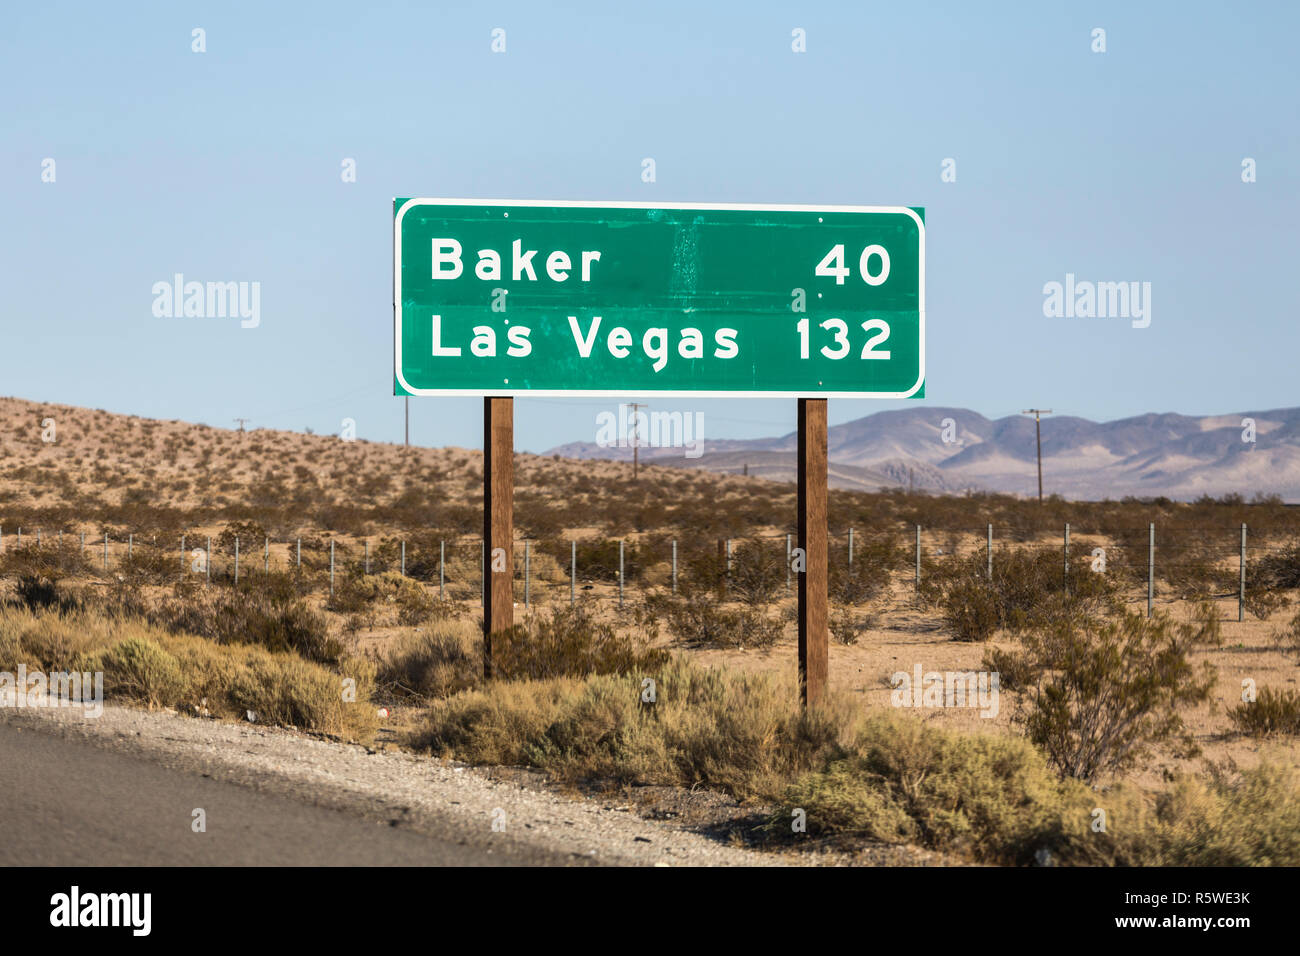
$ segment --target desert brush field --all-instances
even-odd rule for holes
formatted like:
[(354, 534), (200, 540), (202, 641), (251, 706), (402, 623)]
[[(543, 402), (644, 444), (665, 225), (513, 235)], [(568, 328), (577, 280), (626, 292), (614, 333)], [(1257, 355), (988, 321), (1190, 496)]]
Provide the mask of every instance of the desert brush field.
[[(653, 464), (633, 478), (630, 463), (515, 455), (515, 629), (494, 637), (494, 680), (483, 680), (481, 617), (482, 454), (458, 448), (411, 448), (293, 432), (219, 428), (4, 398), (0, 400), (0, 669), (103, 671), (108, 698), (205, 717), (260, 720), (335, 737), (502, 768), (526, 768), (577, 794), (621, 792), (650, 813), (695, 791), (726, 795), (728, 838), (765, 851), (798, 852), (815, 845), (849, 855), (880, 844), (926, 848), (956, 862), (1003, 864), (1300, 864), (1300, 510), (1248, 494), (1210, 500), (1035, 501), (1000, 495), (937, 496), (898, 489), (830, 493), (831, 693), (825, 705), (804, 713), (798, 705), (794, 589), (785, 555), (796, 512), (793, 484)], [(1247, 524), (1244, 603), (1240, 590), (1242, 525)], [(718, 826), (701, 800), (698, 824)]]

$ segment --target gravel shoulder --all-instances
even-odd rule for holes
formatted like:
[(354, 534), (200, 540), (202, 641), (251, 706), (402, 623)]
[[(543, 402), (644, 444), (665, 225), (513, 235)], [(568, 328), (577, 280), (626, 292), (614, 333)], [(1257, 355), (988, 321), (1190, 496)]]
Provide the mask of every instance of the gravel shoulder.
[(805, 854), (758, 852), (726, 844), (721, 835), (707, 835), (662, 821), (639, 817), (636, 808), (539, 789), (535, 774), (482, 770), (392, 749), (381, 750), (327, 740), (289, 730), (106, 705), (101, 716), (89, 720), (80, 711), (58, 708), (0, 708), (0, 723), (82, 741), (110, 750), (140, 756), (172, 768), (291, 797), (310, 805), (340, 810), (459, 843), (524, 856), (539, 850), (575, 865), (773, 865), (817, 862)]

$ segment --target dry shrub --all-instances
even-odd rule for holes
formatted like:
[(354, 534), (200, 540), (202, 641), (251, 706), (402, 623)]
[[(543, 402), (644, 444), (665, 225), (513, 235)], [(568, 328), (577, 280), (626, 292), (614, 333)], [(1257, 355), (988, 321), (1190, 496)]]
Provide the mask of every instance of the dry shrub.
[(857, 644), (860, 638), (866, 634), (876, 621), (877, 615), (871, 612), (862, 612), (847, 608), (838, 608), (832, 611), (829, 622), (829, 630), (832, 637), (839, 644), (848, 646)]
[[(577, 569), (579, 577), (585, 580), (596, 580), (616, 583), (619, 579), (619, 540), (608, 538), (577, 540)], [(623, 541), (623, 579), (628, 582), (640, 579), (643, 568), (641, 550), (635, 541)], [(572, 555), (567, 549), (561, 553), (549, 552), (567, 568)]]
[(672, 567), (671, 562), (665, 561), (650, 565), (644, 572), (643, 577), (646, 584), (657, 588), (670, 588), (672, 581)]
[(986, 641), (991, 639), (1003, 622), (1002, 608), (996, 590), (986, 582), (975, 578), (955, 581), (945, 592), (941, 605), (944, 621), (957, 641)]
[[(877, 715), (867, 719), (847, 752), (833, 753), (825, 765), (789, 786), (768, 826), (774, 834), (788, 833), (794, 808), (804, 810), (809, 833), (846, 839), (914, 843), (983, 862), (1027, 865), (1048, 860), (1068, 865), (1184, 866), (1300, 865), (1300, 771), (1291, 762), (1266, 759), (1259, 766), (1235, 773), (1212, 767), (1207, 780), (1180, 773), (1164, 791), (1147, 792), (1126, 784), (1099, 793), (1075, 779), (1058, 777), (1041, 753), (1023, 741), (942, 730), (901, 715)], [(1106, 830), (1093, 831), (1097, 809), (1105, 811)]]
[(32, 576), (42, 578), (56, 583), (63, 578), (86, 573), (91, 569), (91, 564), (82, 552), (78, 543), (69, 534), (60, 546), (57, 537), (53, 542), (43, 541), (39, 547), (32, 541), (19, 548), (8, 544), (0, 555), (0, 574), (7, 576)]
[(828, 586), (830, 601), (844, 605), (860, 605), (872, 600), (888, 587), (891, 570), (900, 565), (900, 552), (889, 538), (864, 536), (856, 539), (852, 562), (838, 560), (833, 557), (829, 567)]
[(142, 636), (132, 636), (85, 660), (83, 669), (89, 671), (102, 671), (105, 676), (105, 694), (145, 702), (151, 709), (158, 706), (179, 704), (185, 694), (187, 683), (178, 660), (154, 641)]
[(958, 641), (986, 641), (1000, 629), (1021, 630), (1049, 627), (1064, 623), (1080, 625), (1120, 610), (1120, 583), (1112, 576), (1090, 570), (1090, 564), (1074, 564), (1067, 578), (1061, 556), (1050, 552), (1003, 548), (995, 556), (992, 579), (988, 577), (986, 556), (977, 554), (952, 563), (947, 571), (931, 579), (930, 585), (945, 621)]
[(454, 602), (437, 597), (420, 582), (407, 579), (399, 579), (395, 593), (387, 598), (396, 608), (398, 623), (404, 626), (413, 626), (447, 621), (458, 615), (459, 609)]
[(733, 544), (731, 564), (726, 576), (727, 597), (754, 605), (767, 605), (774, 601), (785, 587), (786, 571), (784, 556), (784, 543), (760, 538), (750, 538)]
[[(494, 682), (483, 689), (436, 702), (424, 727), (413, 736), (413, 746), (438, 755), (476, 763), (535, 766), (572, 783), (592, 780), (684, 786), (711, 785), (742, 796), (774, 794), (787, 779), (817, 764), (836, 741), (843, 717), (819, 708), (806, 715), (799, 707), (793, 672), (777, 677), (698, 667), (680, 657), (651, 669), (625, 674), (519, 682)], [(647, 702), (645, 678), (654, 681), (653, 703)]]
[(929, 727), (916, 719), (892, 714), (876, 714), (862, 724), (851, 746), (818, 769), (791, 784), (782, 798), (783, 810), (774, 816), (769, 826), (788, 830), (793, 808), (805, 810), (808, 832), (815, 835), (848, 835), (890, 843), (913, 843), (979, 860), (1027, 864), (1042, 847), (1059, 856), (1073, 846), (1086, 846), (1088, 817), (1085, 811), (1095, 805), (1086, 788), (1074, 781), (1062, 782), (1028, 742), (996, 736), (958, 734)]
[[(535, 587), (539, 581), (554, 584), (566, 583), (568, 579), (567, 559), (563, 567), (555, 557), (542, 551), (534, 549), (530, 555), (530, 574)], [(515, 569), (517, 576), (522, 577), (524, 570), (523, 558), (517, 555)]]
[(150, 620), (172, 632), (195, 634), (223, 644), (254, 644), (275, 652), (292, 651), (309, 660), (328, 664), (337, 662), (343, 653), (342, 644), (331, 635), (327, 621), (299, 596), (290, 575), (262, 575), (256, 580), (243, 580), (237, 588), (198, 588), (189, 583), (182, 584), (148, 616)]
[(233, 554), (236, 538), (238, 538), (242, 554), (246, 557), (250, 554), (250, 547), (255, 554), (261, 553), (267, 534), (263, 526), (254, 521), (247, 520), (229, 522), (214, 541), (214, 547), (224, 553)]
[(1163, 614), (1149, 620), (1139, 614), (1125, 613), (1115, 622), (1064, 623), (1020, 634), (1021, 650), (1005, 655), (998, 663), (1009, 668), (1023, 689), (1015, 718), (1063, 775), (1089, 781), (1133, 767), (1154, 745), (1169, 744), (1179, 753), (1191, 755), (1196, 749), (1178, 711), (1207, 700), (1216, 678), (1214, 667), (1206, 661), (1198, 668), (1188, 658), (1193, 647), (1210, 639), (1207, 634), (1218, 622), (1176, 623)]
[(771, 617), (760, 607), (724, 605), (712, 592), (685, 588), (679, 596), (656, 595), (647, 600), (647, 611), (665, 623), (670, 634), (676, 639), (691, 646), (750, 647), (769, 647), (782, 636), (784, 626), (781, 620)]
[(403, 636), (388, 652), (378, 665), (377, 680), (383, 689), (395, 696), (431, 699), (444, 697), (481, 685), (483, 678), (482, 638), (480, 628), (467, 621), (440, 621), (427, 628)]
[(608, 623), (597, 619), (593, 608), (585, 602), (539, 612), (529, 617), (526, 622), (492, 636), (493, 673), (507, 679), (537, 679), (594, 674), (625, 674), (660, 667), (667, 658), (667, 651), (650, 647), (643, 634), (621, 632)]
[(1268, 550), (1247, 565), (1247, 593), (1248, 597), (1255, 592), (1273, 590), (1287, 590), (1300, 588), (1300, 544), (1292, 544), (1283, 548)]
[[(68, 614), (0, 609), (0, 668), (12, 671), (21, 663), (47, 671), (103, 672), (105, 699), (138, 702), (151, 707), (174, 707), (188, 713), (201, 704), (216, 716), (243, 718), (250, 709), (262, 723), (287, 725), (360, 739), (371, 738), (378, 721), (372, 703), (374, 666), (362, 660), (341, 659), (333, 669), (309, 662), (291, 653), (274, 653), (253, 645), (220, 645), (194, 635), (170, 633), (145, 621), (110, 618), (91, 609)], [(342, 690), (345, 677), (355, 681), (355, 699), (347, 701)]]
[(1116, 863), (1146, 866), (1300, 866), (1300, 773), (1292, 761), (1268, 756), (1259, 766), (1239, 771), (1212, 768), (1207, 780), (1180, 774), (1167, 791), (1147, 800), (1128, 800), (1132, 812), (1112, 814), (1112, 827), (1122, 853), (1116, 853)]
[(1291, 619), (1286, 627), (1276, 632), (1273, 638), (1274, 644), (1283, 654), (1300, 656), (1300, 612)]
[(1244, 701), (1227, 714), (1238, 731), (1256, 737), (1264, 737), (1274, 735), (1300, 735), (1300, 693), (1293, 689), (1275, 690), (1265, 686), (1254, 701)]
[(92, 617), (75, 611), (61, 612), (39, 608), (21, 610), (0, 608), (0, 669), (13, 674), (19, 663), (44, 671), (71, 670), (76, 661), (95, 647), (100, 646), (115, 638), (120, 631), (105, 618)]

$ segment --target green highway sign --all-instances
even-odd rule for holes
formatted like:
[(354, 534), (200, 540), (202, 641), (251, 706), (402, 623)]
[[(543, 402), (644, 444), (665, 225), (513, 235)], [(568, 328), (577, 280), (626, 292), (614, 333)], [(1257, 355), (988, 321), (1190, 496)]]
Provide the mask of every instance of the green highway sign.
[(398, 198), (394, 200), (394, 315), (395, 393), (419, 395), (637, 395), (908, 398), (924, 396), (924, 211), (907, 207), (622, 203)]

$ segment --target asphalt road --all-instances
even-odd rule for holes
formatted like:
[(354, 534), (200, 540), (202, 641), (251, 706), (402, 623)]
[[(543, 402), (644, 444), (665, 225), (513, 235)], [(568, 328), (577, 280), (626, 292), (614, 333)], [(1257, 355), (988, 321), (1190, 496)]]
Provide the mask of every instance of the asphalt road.
[[(331, 866), (336, 865), (500, 865), (563, 864), (572, 860), (562, 855), (435, 838), (405, 827), (396, 827), (341, 811), (313, 806), (286, 797), (162, 766), (135, 755), (119, 753), (82, 742), (0, 722), (0, 865), (114, 866), (121, 865), (202, 866), (225, 865)], [(192, 811), (200, 807), (206, 812), (206, 833), (192, 832)]]

